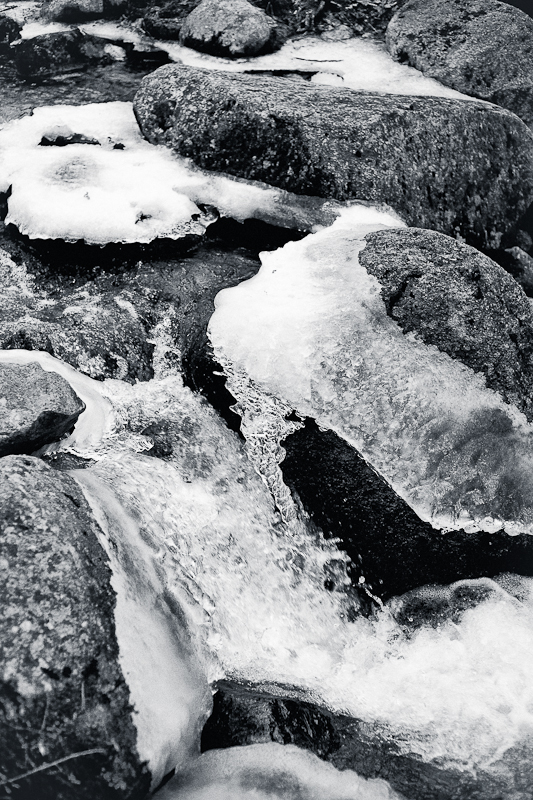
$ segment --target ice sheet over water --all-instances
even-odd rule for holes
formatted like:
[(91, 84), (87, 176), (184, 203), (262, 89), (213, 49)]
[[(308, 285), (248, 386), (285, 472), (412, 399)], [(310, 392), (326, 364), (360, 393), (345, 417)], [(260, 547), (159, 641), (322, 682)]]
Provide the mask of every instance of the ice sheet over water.
[(161, 793), (160, 800), (400, 800), (384, 780), (365, 780), (349, 770), (341, 772), (311, 754), (301, 750), (293, 745), (281, 745), (272, 743), (229, 748), (225, 750), (215, 750), (205, 753), (192, 765), (187, 773), (172, 780)]
[(421, 518), (437, 528), (494, 531), (504, 527), (510, 533), (533, 533), (533, 429), (519, 411), (485, 386), (484, 378), (411, 334), (406, 335), (386, 313), (378, 281), (359, 264), (358, 253), (364, 246), (364, 235), (381, 224), (395, 225), (383, 217), (370, 220), (370, 210), (349, 210), (329, 228), (271, 253), (262, 254), (262, 267), (255, 277), (219, 294), (209, 330), (216, 357), (230, 377), (231, 389), (244, 409), (252, 392), (276, 398), (300, 415), (314, 418), (320, 426), (334, 431), (354, 446)]
[[(209, 680), (226, 676), (310, 700), (366, 721), (377, 735), (393, 740), (400, 751), (462, 770), (488, 769), (508, 750), (533, 735), (533, 580), (511, 577), (498, 582), (485, 579), (460, 582), (451, 587), (423, 590), (391, 603), (372, 620), (357, 615), (357, 603), (345, 592), (325, 590), (323, 576), (333, 574), (342, 590), (343, 558), (317, 534), (284, 525), (276, 514), (269, 493), (248, 462), (241, 443), (202, 400), (183, 387), (180, 377), (171, 374), (134, 386), (117, 381), (91, 382), (113, 407), (114, 431), (104, 432), (102, 444), (92, 449), (98, 465), (75, 474), (108, 534), (111, 553), (120, 553), (115, 571), (130, 593), (124, 612), (125, 631), (136, 616), (134, 602), (142, 601), (143, 585), (136, 577), (141, 563), (148, 562), (141, 570), (162, 587), (169, 608), (173, 598), (182, 631), (189, 632), (192, 649), (200, 655)], [(158, 420), (173, 451), (165, 461), (137, 453), (153, 433), (146, 427)]]
[(149, 242), (157, 238), (178, 239), (191, 234), (202, 234), (220, 214), (241, 221), (250, 218), (258, 218), (275, 225), (306, 230), (332, 222), (345, 204), (299, 196), (265, 185), (198, 170), (187, 160), (176, 157), (165, 147), (152, 145), (143, 139), (129, 103), (114, 102), (81, 106), (54, 106), (37, 108), (32, 115), (7, 123), (0, 131), (0, 193), (10, 191), (6, 224), (13, 224), (29, 238), (59, 238), (69, 241), (83, 240), (90, 244)]

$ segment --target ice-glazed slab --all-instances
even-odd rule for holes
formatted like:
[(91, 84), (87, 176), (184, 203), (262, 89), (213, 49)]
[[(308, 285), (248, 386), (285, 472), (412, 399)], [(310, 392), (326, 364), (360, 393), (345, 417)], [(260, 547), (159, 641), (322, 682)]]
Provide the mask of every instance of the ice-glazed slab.
[(359, 264), (358, 254), (365, 245), (364, 235), (379, 226), (396, 224), (369, 209), (350, 209), (330, 227), (273, 253), (262, 254), (262, 268), (254, 278), (219, 294), (209, 330), (216, 357), (229, 376), (231, 391), (238, 399), (246, 421), (246, 407), (251, 404), (254, 417), (260, 416), (256, 405), (282, 402), (284, 415), (293, 408), (300, 416), (314, 418), (320, 426), (334, 431), (356, 448), (423, 520), (440, 529), (493, 532), (504, 527), (508, 533), (533, 533), (533, 429), (515, 407), (506, 404), (498, 394), (486, 388), (483, 377), (401, 329), (387, 314), (378, 281)]
[(147, 243), (158, 238), (178, 239), (192, 234), (201, 235), (219, 215), (232, 217), (239, 221), (254, 217), (279, 226), (311, 230), (315, 224), (330, 224), (344, 204), (299, 196), (260, 184), (200, 171), (187, 161), (176, 157), (166, 148), (152, 145), (143, 139), (129, 103), (115, 102), (80, 106), (54, 106), (35, 109), (34, 114), (6, 124), (0, 131), (0, 193), (10, 191), (6, 224), (12, 224), (30, 238), (78, 241), (99, 245), (110, 243)]

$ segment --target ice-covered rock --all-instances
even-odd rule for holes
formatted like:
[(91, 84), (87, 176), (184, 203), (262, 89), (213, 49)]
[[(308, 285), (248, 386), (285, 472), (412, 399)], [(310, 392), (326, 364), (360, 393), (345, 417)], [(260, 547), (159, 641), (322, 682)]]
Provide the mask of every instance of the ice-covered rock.
[(286, 73), (310, 78), (311, 82), (363, 91), (405, 95), (446, 97), (467, 100), (467, 96), (425, 76), (418, 70), (393, 60), (382, 42), (360, 38), (349, 38), (346, 42), (330, 41), (314, 36), (306, 36), (287, 41), (279, 51), (266, 55), (240, 59), (217, 58), (169, 42), (159, 41), (158, 45), (166, 49), (173, 61), (190, 66), (221, 71), (254, 73), (259, 72)]
[(246, 800), (400, 800), (399, 796), (382, 780), (366, 780), (351, 772), (340, 772), (320, 761), (314, 756), (291, 745), (263, 744), (205, 753), (191, 766), (189, 772), (170, 781), (161, 794), (161, 800)]
[(151, 142), (168, 146), (179, 155), (192, 158), (199, 166), (266, 182), (293, 191), (344, 200), (354, 198), (390, 205), (411, 224), (431, 228), (453, 235), (459, 234), (470, 242), (498, 247), (503, 232), (513, 227), (527, 208), (533, 195), (533, 138), (526, 125), (514, 115), (488, 104), (442, 98), (361, 93), (278, 78), (209, 71), (171, 64), (144, 78), (133, 105), (144, 134)]
[(66, 380), (53, 372), (45, 372), (38, 363), (29, 363), (25, 366), (8, 364), (0, 362), (0, 456), (22, 453), (31, 453), (46, 445), (58, 440), (67, 432), (71, 430), (85, 406)]
[(143, 140), (129, 102), (78, 106), (39, 107), (32, 115), (9, 123), (0, 130), (0, 193), (10, 191), (6, 224), (13, 224), (29, 238), (78, 240), (101, 245), (109, 242), (146, 243), (158, 238), (177, 239), (202, 233), (221, 214), (239, 220), (258, 218), (278, 225), (309, 230), (316, 224), (328, 224), (343, 206), (315, 198), (301, 198), (268, 186), (199, 171), (184, 160), (174, 157), (166, 148), (154, 146)]
[[(390, 222), (349, 211), (328, 229), (262, 257), (263, 267), (255, 278), (219, 294), (209, 330), (216, 357), (230, 377), (230, 390), (238, 398), (246, 418), (247, 403), (254, 420), (261, 420), (261, 393), (267, 414), (280, 402), (278, 413), (280, 419), (292, 409), (347, 440), (418, 514), (435, 528), (494, 532), (504, 527), (510, 533), (533, 533), (533, 485), (530, 480), (533, 434), (523, 414), (485, 386), (484, 379), (415, 335), (407, 334), (388, 316), (379, 283), (358, 261), (366, 234)], [(272, 436), (279, 438), (281, 429), (272, 424)]]
[(426, 74), (457, 90), (498, 104), (514, 112), (531, 126), (533, 120), (533, 20), (523, 11), (498, 0), (409, 0), (395, 15), (389, 24), (386, 37), (388, 49), (396, 59), (420, 69)]

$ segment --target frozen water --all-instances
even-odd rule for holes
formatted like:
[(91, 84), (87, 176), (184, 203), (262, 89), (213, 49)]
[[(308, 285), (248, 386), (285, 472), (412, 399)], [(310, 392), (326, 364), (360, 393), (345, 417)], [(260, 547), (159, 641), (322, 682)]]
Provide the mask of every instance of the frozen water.
[[(125, 598), (123, 637), (131, 642), (131, 627), (146, 602), (160, 608), (174, 608), (179, 618), (179, 641), (184, 642), (185, 666), (198, 656), (208, 681), (225, 676), (312, 701), (371, 723), (375, 734), (393, 740), (401, 752), (462, 770), (489, 769), (504, 753), (533, 734), (533, 580), (508, 577), (499, 582), (482, 579), (421, 591), (395, 601), (370, 620), (357, 615), (357, 602), (342, 590), (345, 577), (343, 556), (311, 530), (282, 524), (263, 482), (250, 466), (240, 441), (205, 403), (183, 386), (180, 377), (171, 375), (133, 386), (118, 381), (90, 382), (113, 406), (114, 428), (93, 451), (98, 465), (75, 474), (108, 534), (118, 589)], [(157, 421), (172, 451), (166, 461), (137, 454), (141, 443), (152, 435)], [(198, 697), (188, 690), (178, 720), (193, 720), (187, 698)], [(334, 576), (339, 592), (324, 589), (324, 576)], [(146, 728), (148, 741), (154, 734), (145, 707)], [(157, 587), (145, 593), (146, 581)], [(151, 674), (147, 666), (136, 678)], [(143, 682), (141, 691), (152, 697)]]
[[(242, 221), (252, 216), (280, 226), (311, 230), (317, 225), (329, 224), (345, 205), (335, 202), (297, 196), (265, 185), (200, 171), (187, 161), (176, 157), (166, 148), (152, 145), (143, 139), (129, 103), (114, 102), (81, 106), (38, 107), (33, 114), (5, 125), (0, 131), (0, 192), (11, 190), (6, 221), (31, 238), (59, 238), (69, 241), (84, 240), (90, 244), (149, 242), (156, 238), (180, 238), (190, 234), (201, 234), (218, 216), (212, 205), (221, 214)], [(55, 141), (64, 146), (52, 146)]]
[[(273, 397), (302, 416), (311, 417), (352, 444), (424, 520), (437, 528), (495, 531), (504, 527), (508, 533), (533, 533), (533, 429), (518, 410), (485, 386), (484, 378), (411, 334), (406, 335), (386, 313), (378, 282), (358, 262), (358, 252), (365, 246), (364, 237), (376, 223), (365, 217), (369, 210), (354, 209), (346, 211), (331, 227), (272, 253), (262, 253), (262, 267), (255, 277), (218, 294), (209, 329), (216, 357), (230, 377), (231, 391), (245, 410), (250, 393), (263, 393), (266, 403)], [(382, 217), (381, 224), (396, 224)]]
[(158, 41), (156, 45), (167, 52), (172, 60), (196, 67), (234, 72), (278, 71), (313, 73), (312, 82), (348, 88), (356, 91), (405, 95), (447, 97), (471, 101), (471, 98), (445, 86), (433, 79), (425, 77), (420, 71), (393, 60), (382, 43), (358, 37), (340, 42), (329, 42), (316, 37), (304, 37), (299, 39), (289, 40), (278, 52), (253, 58), (227, 59), (210, 56), (182, 46), (175, 42)]
[(341, 772), (317, 757), (292, 745), (281, 745), (272, 743), (229, 748), (225, 750), (215, 750), (205, 753), (192, 765), (187, 773), (171, 781), (161, 792), (161, 800), (401, 800), (384, 780), (365, 780), (349, 770)]

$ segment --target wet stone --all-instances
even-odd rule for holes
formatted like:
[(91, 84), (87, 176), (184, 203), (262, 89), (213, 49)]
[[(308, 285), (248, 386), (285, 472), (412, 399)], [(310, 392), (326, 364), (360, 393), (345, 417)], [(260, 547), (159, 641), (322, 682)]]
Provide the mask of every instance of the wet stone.
[(37, 363), (32, 363), (25, 366), (0, 364), (0, 456), (33, 452), (47, 444), (57, 441), (72, 428), (85, 406), (72, 389), (66, 380), (55, 373), (47, 372)]

